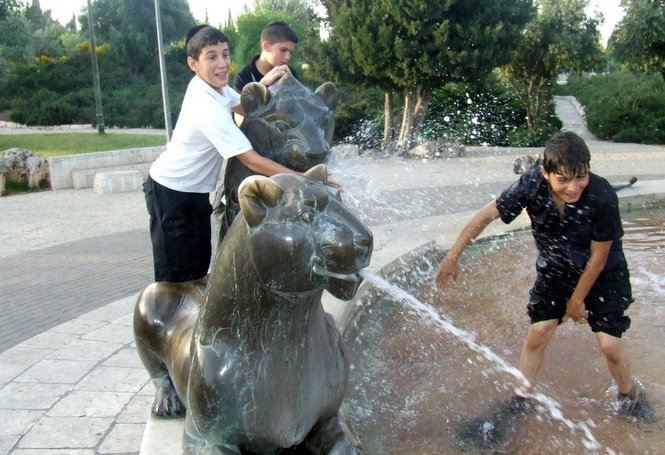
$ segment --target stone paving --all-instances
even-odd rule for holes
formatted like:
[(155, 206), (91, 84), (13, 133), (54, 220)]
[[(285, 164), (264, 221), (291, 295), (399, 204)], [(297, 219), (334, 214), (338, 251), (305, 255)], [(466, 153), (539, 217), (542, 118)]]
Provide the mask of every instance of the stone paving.
[[(0, 198), (0, 307), (3, 313), (0, 330), (0, 454), (136, 454), (177, 453), (166, 449), (150, 448), (144, 437), (154, 390), (136, 354), (133, 341), (131, 313), (137, 292), (151, 281), (150, 245), (144, 204), (141, 192), (99, 196), (88, 190), (61, 190)], [(427, 241), (441, 245), (454, 240), (460, 225), (507, 183), (514, 180), (512, 161), (530, 150), (469, 149), (467, 157), (432, 161), (354, 160), (339, 164), (340, 176), (354, 177), (354, 184), (347, 186), (347, 196), (366, 217), (375, 235), (374, 268)], [(630, 174), (639, 176), (638, 188), (627, 190), (626, 196), (640, 193), (649, 201), (665, 193), (665, 147), (628, 144), (605, 144), (589, 138), (593, 170), (613, 181), (625, 180)], [(388, 215), (372, 212), (373, 206), (395, 203), (413, 204), (420, 201), (420, 215)], [(576, 129), (583, 123), (570, 100), (560, 99), (557, 105), (565, 127)], [(177, 441), (181, 435), (170, 426), (166, 431)]]

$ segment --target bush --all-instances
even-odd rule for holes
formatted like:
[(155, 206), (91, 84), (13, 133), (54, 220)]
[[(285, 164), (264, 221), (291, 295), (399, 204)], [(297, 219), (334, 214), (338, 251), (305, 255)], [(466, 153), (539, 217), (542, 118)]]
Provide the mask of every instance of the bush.
[(422, 139), (428, 140), (442, 138), (448, 142), (469, 145), (509, 146), (511, 133), (525, 125), (524, 109), (512, 92), (496, 78), (490, 77), (476, 84), (450, 83), (434, 92), (427, 117), (422, 127)]
[[(0, 104), (5, 109), (10, 109), (10, 119), (18, 123), (30, 125), (87, 124), (96, 124), (96, 111), (90, 55), (77, 54), (63, 60), (24, 64), (18, 64), (7, 79), (0, 86), (0, 92), (8, 94)], [(124, 127), (147, 127), (164, 128), (164, 119), (159, 66), (157, 62), (143, 74), (136, 77), (130, 76), (128, 68), (111, 52), (99, 54), (100, 81), (102, 96), (102, 107), (105, 125)], [(167, 64), (172, 123), (177, 117), (187, 84), (193, 75), (185, 63), (184, 48), (173, 47), (166, 57)]]
[(338, 85), (339, 104), (335, 112), (335, 128), (333, 141), (337, 142), (341, 141), (352, 142), (362, 149), (375, 149), (379, 147), (382, 140), (383, 132), (383, 94), (380, 90), (351, 87), (340, 88)]
[[(511, 90), (496, 78), (492, 77), (475, 84), (451, 83), (440, 89), (434, 91), (428, 110), (428, 114), (416, 139), (417, 142), (440, 139), (446, 142), (468, 145), (511, 146), (542, 146), (552, 134), (560, 129), (562, 124), (555, 114), (555, 105), (552, 97), (545, 105), (548, 121), (534, 131), (527, 130), (524, 107)], [(336, 112), (336, 122), (335, 139), (352, 142), (359, 146), (361, 150), (379, 150), (383, 137), (383, 93), (378, 90), (355, 90), (346, 88), (340, 91), (342, 98)], [(396, 96), (397, 103), (401, 100)]]
[(618, 142), (627, 142), (651, 144), (665, 144), (665, 83), (659, 75), (645, 75), (622, 71), (610, 74), (568, 78), (568, 89), (585, 107), (587, 125), (590, 131), (600, 139)]
[(558, 122), (558, 127), (556, 122), (550, 125), (542, 126), (533, 130), (529, 130), (526, 128), (520, 128), (509, 134), (509, 141), (510, 145), (516, 147), (542, 147), (553, 134), (560, 130), (561, 126), (561, 122), (557, 118)]

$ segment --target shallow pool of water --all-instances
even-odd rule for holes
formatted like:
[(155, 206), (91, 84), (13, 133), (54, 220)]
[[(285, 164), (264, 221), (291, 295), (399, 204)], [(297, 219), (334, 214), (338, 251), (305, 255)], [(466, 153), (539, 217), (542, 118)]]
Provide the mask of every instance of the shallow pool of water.
[[(512, 393), (513, 377), (448, 333), (428, 322), (380, 290), (372, 289), (359, 300), (344, 333), (352, 365), (351, 383), (345, 406), (352, 425), (370, 454), (422, 454), (463, 453), (452, 440), (455, 428), (464, 420), (484, 413)], [(403, 270), (387, 278), (423, 302), (431, 305), (457, 327), (473, 334), (475, 341), (486, 346), (512, 365), (516, 365), (528, 324), (526, 305), (529, 290), (534, 278), (535, 247), (528, 231), (484, 242), (467, 250), (460, 262), (461, 271), (457, 282), (440, 294), (430, 285), (440, 257), (404, 265)], [(664, 419), (649, 427), (640, 427), (614, 413), (616, 389), (589, 326), (569, 323), (560, 326), (550, 344), (536, 384), (538, 390), (559, 403), (565, 417), (588, 426), (601, 447), (597, 454), (665, 454)], [(665, 342), (665, 212), (624, 214), (624, 249), (629, 263), (635, 301), (628, 311), (633, 323), (625, 337), (632, 359), (633, 373), (646, 387), (651, 402), (659, 416), (665, 415)], [(517, 437), (501, 451), (508, 453), (568, 454), (589, 452), (580, 433), (569, 429), (544, 411), (533, 415), (521, 425)]]

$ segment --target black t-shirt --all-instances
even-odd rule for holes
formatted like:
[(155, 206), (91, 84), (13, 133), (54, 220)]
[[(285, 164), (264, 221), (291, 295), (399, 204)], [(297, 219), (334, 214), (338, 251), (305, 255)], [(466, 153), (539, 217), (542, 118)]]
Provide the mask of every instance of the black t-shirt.
[[(259, 82), (265, 76), (257, 69), (256, 62), (260, 56), (256, 54), (245, 67), (241, 68), (235, 76), (233, 82), (233, 88), (240, 93), (247, 84), (251, 82)], [(299, 77), (296, 71), (290, 66), (289, 67), (291, 74), (299, 81)]]
[(530, 218), (532, 234), (541, 257), (553, 268), (572, 268), (580, 271), (585, 267), (590, 255), (591, 241), (613, 241), (605, 268), (606, 271), (623, 261), (622, 240), (623, 231), (616, 192), (605, 179), (592, 173), (589, 174), (589, 183), (578, 201), (573, 204), (566, 204), (563, 217), (559, 213), (552, 198), (550, 186), (538, 168), (525, 173), (499, 196), (496, 202), (502, 221), (510, 224), (525, 208)]

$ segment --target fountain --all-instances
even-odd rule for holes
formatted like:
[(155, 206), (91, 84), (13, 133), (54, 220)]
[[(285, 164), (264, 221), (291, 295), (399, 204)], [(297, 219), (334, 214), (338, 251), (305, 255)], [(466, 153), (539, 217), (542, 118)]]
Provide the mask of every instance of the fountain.
[[(368, 453), (461, 453), (472, 448), (459, 445), (455, 433), (463, 421), (483, 413), (508, 396), (521, 374), (514, 369), (528, 321), (524, 310), (534, 273), (535, 252), (530, 235), (524, 230), (503, 235), (487, 237), (468, 250), (460, 264), (464, 269), (456, 285), (441, 293), (432, 288), (431, 282), (442, 255), (437, 251), (403, 258), (399, 267), (394, 267), (383, 277), (364, 272), (367, 283), (359, 292), (355, 304), (348, 314), (343, 334), (351, 359), (351, 388), (344, 406), (350, 421)], [(615, 390), (589, 328), (566, 324), (558, 330), (536, 388), (536, 413), (519, 426), (517, 434), (504, 445), (493, 448), (503, 453), (655, 453), (665, 439), (662, 432), (648, 431), (615, 414)], [(630, 312), (634, 327), (631, 342), (636, 373), (645, 382), (653, 401), (657, 403), (665, 396), (660, 363), (652, 348), (652, 341), (661, 337), (665, 319), (663, 275), (665, 270), (662, 245), (665, 217), (662, 213), (644, 219), (635, 213), (625, 220), (624, 245), (631, 269), (636, 301)]]
[[(380, 242), (373, 254), (364, 285), (353, 305), (346, 305), (325, 294), (321, 297), (325, 310), (335, 316), (337, 324), (342, 330), (350, 357), (349, 388), (341, 413), (366, 453), (455, 453), (454, 430), (458, 423), (480, 412), (512, 391), (517, 342), (528, 322), (513, 315), (521, 314), (531, 282), (531, 267), (519, 268), (521, 262), (533, 262), (531, 249), (519, 233), (479, 243), (475, 255), (470, 255), (466, 281), (459, 284), (457, 293), (447, 292), (442, 299), (428, 284), (442, 254), (434, 247), (443, 235), (453, 238), (465, 220), (457, 209), (493, 194), (514, 178), (509, 166), (515, 158), (512, 153), (495, 150), (470, 151), (466, 171), (446, 175), (447, 183), (459, 186), (458, 198), (445, 198), (425, 187), (412, 191), (404, 199), (400, 186), (407, 180), (433, 181), (432, 168), (425, 161), (399, 160), (382, 163), (383, 184), (389, 186), (389, 198), (385, 200), (386, 188), (378, 188), (369, 166), (358, 166), (365, 158), (352, 154), (346, 160), (340, 147), (328, 162), (336, 174), (348, 187), (343, 199), (346, 205), (362, 216)], [(602, 450), (608, 453), (630, 452), (660, 445), (611, 415), (612, 389), (598, 379), (598, 365), (590, 362), (583, 366), (585, 381), (564, 376), (554, 385), (544, 380), (538, 389), (538, 415), (516, 439), (516, 450), (547, 453), (570, 453)], [(561, 344), (569, 349), (575, 341), (588, 349), (596, 344), (587, 340), (587, 333), (566, 334)], [(376, 277), (377, 273), (398, 284), (400, 298), (388, 297), (381, 287), (392, 287)], [(473, 158), (484, 154), (493, 158), (489, 172), (480, 172)], [(547, 366), (550, 376), (556, 375), (556, 368), (565, 369), (560, 360)], [(634, 436), (629, 442), (616, 441), (614, 434), (627, 434)], [(419, 219), (410, 222), (411, 214), (406, 209), (419, 211)], [(495, 230), (486, 230), (487, 235), (504, 231), (504, 226), (497, 225)], [(654, 377), (647, 378), (649, 391), (654, 388)], [(512, 224), (516, 227), (527, 225), (524, 219)], [(190, 434), (196, 426), (191, 422), (187, 427)], [(350, 298), (354, 292), (347, 292), (341, 297)], [(469, 193), (469, 185), (479, 190)], [(589, 352), (588, 358), (601, 358)], [(573, 331), (569, 326), (559, 330)]]

